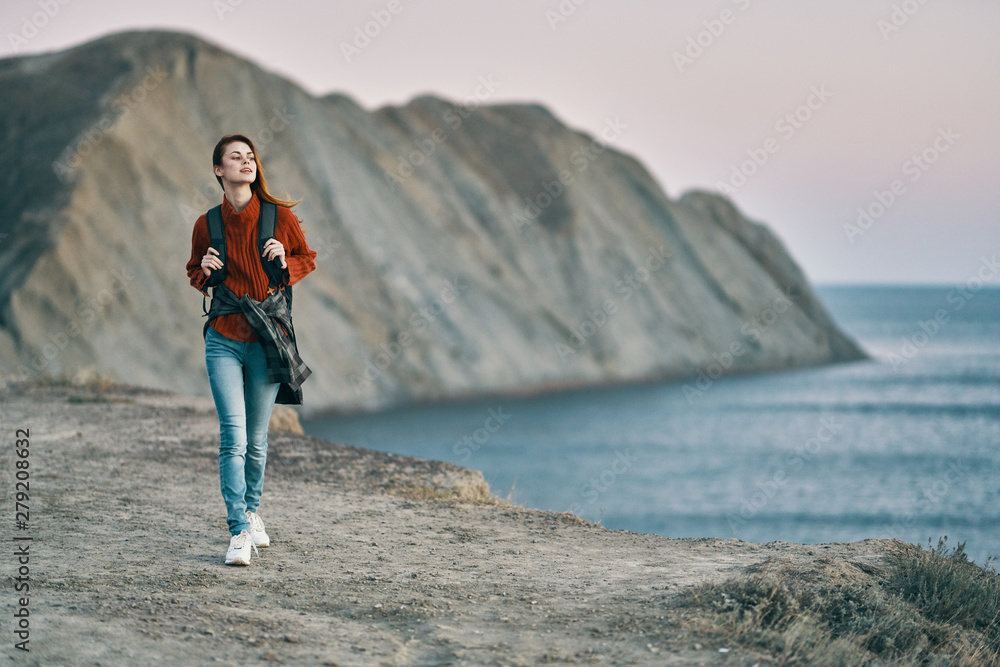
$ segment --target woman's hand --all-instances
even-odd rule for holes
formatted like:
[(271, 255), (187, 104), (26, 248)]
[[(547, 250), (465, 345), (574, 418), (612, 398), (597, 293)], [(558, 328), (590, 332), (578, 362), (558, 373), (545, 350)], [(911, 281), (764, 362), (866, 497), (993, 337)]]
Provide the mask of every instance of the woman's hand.
[(201, 267), (206, 277), (210, 277), (213, 270), (221, 269), (224, 266), (222, 262), (218, 255), (219, 255), (218, 251), (211, 247), (209, 247), (201, 262)]
[(276, 238), (270, 238), (264, 245), (264, 251), (263, 256), (269, 261), (279, 257), (281, 261), (281, 268), (287, 268), (287, 264), (285, 260), (285, 251), (283, 246)]

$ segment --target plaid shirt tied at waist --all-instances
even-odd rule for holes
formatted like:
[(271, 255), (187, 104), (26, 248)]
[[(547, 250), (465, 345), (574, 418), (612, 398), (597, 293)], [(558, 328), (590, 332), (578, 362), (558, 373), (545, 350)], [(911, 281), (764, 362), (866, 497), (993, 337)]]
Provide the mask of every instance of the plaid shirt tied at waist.
[(311, 370), (301, 359), (298, 352), (291, 317), (284, 294), (277, 290), (260, 302), (247, 295), (240, 298), (223, 283), (214, 288), (211, 306), (206, 314), (209, 319), (202, 330), (205, 337), (210, 321), (219, 316), (237, 313), (244, 314), (262, 346), (265, 353), (269, 383), (281, 383), (275, 403), (302, 405), (302, 393), (301, 386), (311, 374)]

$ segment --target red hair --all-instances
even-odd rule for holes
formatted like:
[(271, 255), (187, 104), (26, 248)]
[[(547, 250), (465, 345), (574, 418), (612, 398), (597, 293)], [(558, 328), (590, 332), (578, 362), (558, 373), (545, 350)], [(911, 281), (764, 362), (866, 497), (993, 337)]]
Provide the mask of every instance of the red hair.
[[(264, 172), (254, 145), (250, 138), (241, 134), (224, 135), (216, 145), (213, 151), (213, 166), (222, 166), (222, 156), (227, 145), (238, 141), (247, 144), (252, 151), (256, 165), (256, 178), (250, 185), (253, 192), (257, 194), (259, 200), (265, 201), (291, 208), (302, 200), (280, 199), (271, 194), (266, 183)], [(222, 180), (217, 174), (216, 178), (220, 186), (224, 186)]]

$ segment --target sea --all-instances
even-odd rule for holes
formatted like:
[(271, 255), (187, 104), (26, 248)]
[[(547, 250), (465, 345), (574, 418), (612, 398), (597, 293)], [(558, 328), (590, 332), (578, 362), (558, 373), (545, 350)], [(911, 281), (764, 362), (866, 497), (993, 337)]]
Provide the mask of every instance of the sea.
[(814, 544), (891, 537), (928, 547), (945, 538), (949, 549), (964, 543), (967, 556), (981, 565), (1000, 552), (1000, 290), (973, 282), (952, 286), (820, 286), (815, 290), (838, 325), (870, 355), (870, 360), (754, 375), (711, 377), (678, 382), (592, 388), (524, 397), (497, 397), (400, 407), (376, 413), (305, 420), (304, 429), (313, 436), (371, 449), (445, 461), (482, 471), (494, 494), (530, 508), (571, 512), (605, 527), (665, 536), (734, 538), (759, 543), (781, 541)]

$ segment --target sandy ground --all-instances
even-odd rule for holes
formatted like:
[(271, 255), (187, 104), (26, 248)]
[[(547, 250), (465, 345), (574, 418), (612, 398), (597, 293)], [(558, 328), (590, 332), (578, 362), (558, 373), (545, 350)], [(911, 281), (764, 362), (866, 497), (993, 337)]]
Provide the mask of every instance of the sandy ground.
[[(878, 567), (899, 543), (880, 541), (833, 545), (753, 544), (736, 540), (667, 538), (605, 529), (568, 515), (526, 510), (500, 502), (439, 500), (451, 488), (472, 499), (484, 490), (481, 474), (447, 464), (379, 453), (272, 430), (261, 514), (273, 542), (245, 568), (223, 565), (228, 539), (217, 471), (218, 425), (211, 400), (132, 388), (31, 387), (0, 383), (0, 416), (4, 437), (3, 655), (28, 665), (179, 665), (272, 663), (319, 665), (531, 665), (540, 663), (754, 665), (754, 656), (701, 644), (676, 611), (677, 595), (697, 583), (725, 578), (765, 562), (788, 562), (818, 570)], [(30, 653), (14, 650), (15, 575), (14, 536), (30, 536)], [(30, 429), (30, 518), (27, 530), (14, 529), (15, 429)]]

